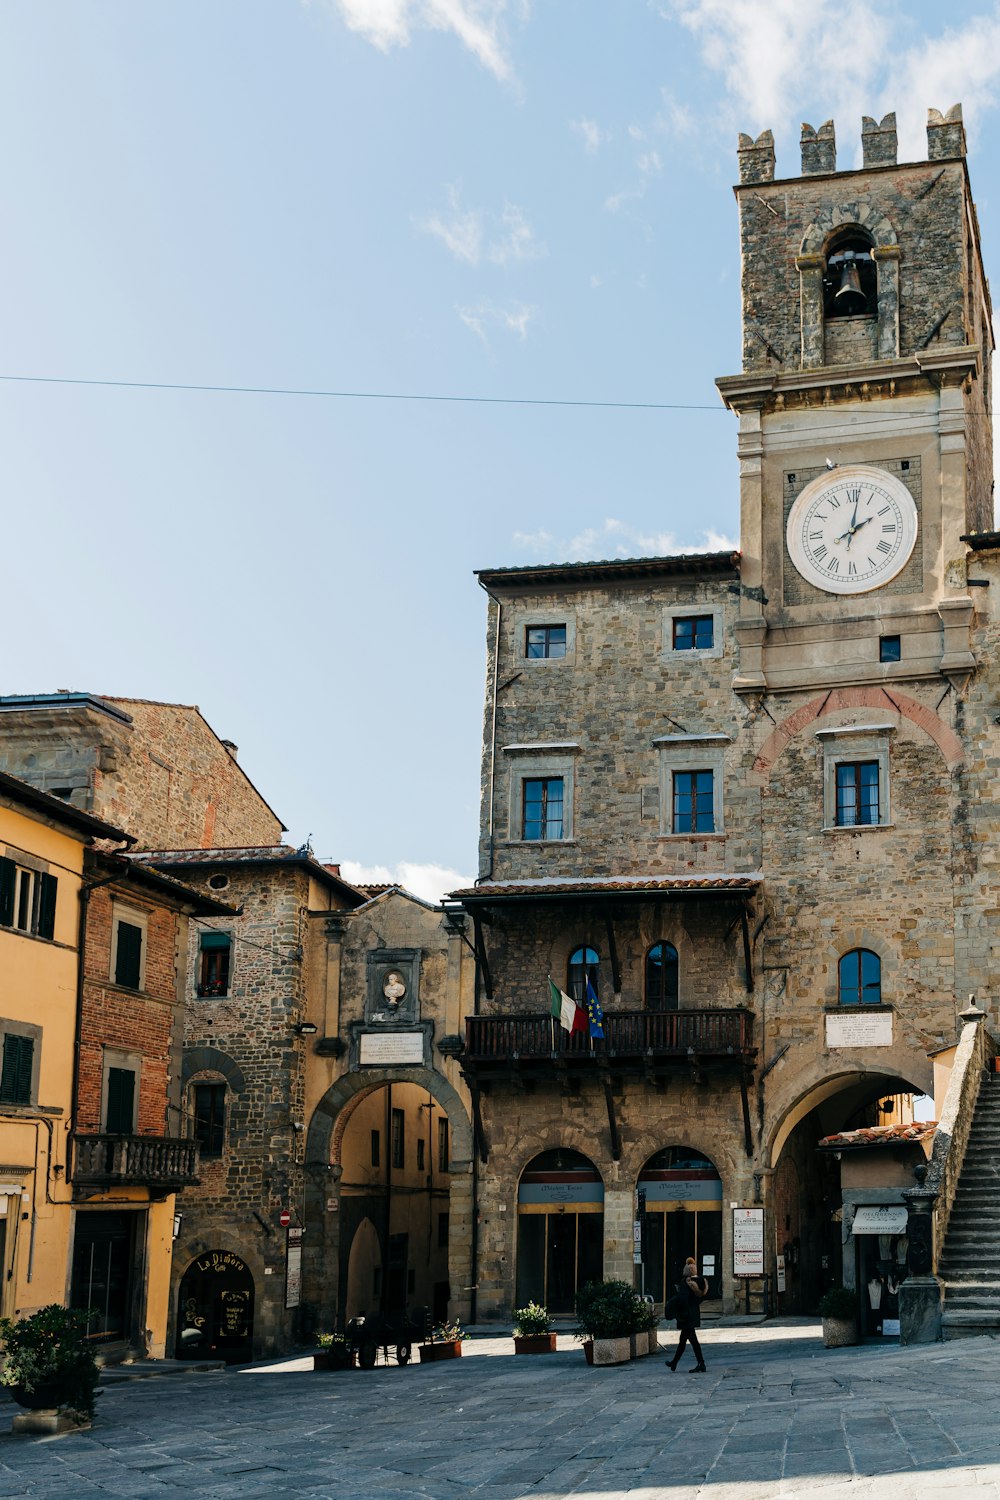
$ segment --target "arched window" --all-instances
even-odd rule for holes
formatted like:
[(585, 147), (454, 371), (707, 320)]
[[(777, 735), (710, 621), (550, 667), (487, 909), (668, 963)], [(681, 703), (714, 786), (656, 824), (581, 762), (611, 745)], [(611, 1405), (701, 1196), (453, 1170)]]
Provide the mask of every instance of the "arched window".
[(659, 1011), (676, 1009), (678, 1005), (679, 986), (678, 982), (679, 974), (677, 949), (670, 942), (661, 941), (653, 945), (646, 954), (645, 969), (645, 1005), (648, 1010)]
[(200, 1146), (202, 1159), (222, 1157), (226, 1142), (226, 1119), (227, 1087), (224, 1080), (215, 1078), (201, 1078), (190, 1086), (189, 1097), (192, 1126), (191, 1134)]
[(595, 992), (599, 997), (599, 953), (589, 946), (580, 946), (571, 953), (568, 965), (567, 984), (568, 992), (572, 998), (582, 1003), (585, 999), (588, 977)]
[(877, 954), (867, 949), (855, 949), (845, 954), (839, 961), (839, 1003), (843, 1005), (875, 1004), (881, 1002), (881, 961)]
[(847, 316), (872, 315), (877, 314), (877, 267), (872, 255), (872, 240), (860, 229), (850, 229), (837, 236), (828, 247), (823, 283), (824, 312), (827, 319)]

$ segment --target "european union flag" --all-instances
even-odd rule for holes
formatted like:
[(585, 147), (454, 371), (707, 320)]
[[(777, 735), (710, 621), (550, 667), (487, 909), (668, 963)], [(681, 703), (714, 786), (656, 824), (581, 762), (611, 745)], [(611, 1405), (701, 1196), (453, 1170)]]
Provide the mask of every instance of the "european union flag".
[(603, 1021), (603, 1011), (596, 992), (591, 981), (588, 976), (586, 988), (585, 1002), (589, 1024), (589, 1033), (591, 1038), (604, 1038)]

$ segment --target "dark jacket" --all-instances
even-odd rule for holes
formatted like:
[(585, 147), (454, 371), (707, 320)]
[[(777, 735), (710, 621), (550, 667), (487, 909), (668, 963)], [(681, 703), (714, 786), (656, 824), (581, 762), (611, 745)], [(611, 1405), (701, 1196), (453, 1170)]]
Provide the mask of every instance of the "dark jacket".
[(689, 1329), (696, 1329), (700, 1327), (700, 1307), (703, 1295), (707, 1293), (707, 1283), (701, 1278), (687, 1278), (677, 1285), (678, 1306), (676, 1316), (676, 1323), (678, 1330)]

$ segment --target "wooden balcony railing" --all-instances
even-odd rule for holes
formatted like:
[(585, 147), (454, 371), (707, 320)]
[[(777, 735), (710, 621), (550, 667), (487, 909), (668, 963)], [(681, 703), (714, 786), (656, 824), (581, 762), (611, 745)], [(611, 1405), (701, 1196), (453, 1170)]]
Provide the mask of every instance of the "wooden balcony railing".
[(128, 1135), (101, 1135), (75, 1134), (72, 1181), (79, 1186), (103, 1187), (115, 1185), (129, 1185), (159, 1189), (177, 1189), (198, 1183), (199, 1149), (198, 1143), (191, 1139)]
[(467, 1017), (463, 1065), (474, 1065), (592, 1058), (653, 1060), (664, 1059), (746, 1059), (753, 1053), (753, 1012), (743, 1008), (664, 1011), (660, 1012), (632, 1011), (604, 1012), (604, 1039), (591, 1040), (588, 1034), (568, 1032), (546, 1015), (484, 1016)]

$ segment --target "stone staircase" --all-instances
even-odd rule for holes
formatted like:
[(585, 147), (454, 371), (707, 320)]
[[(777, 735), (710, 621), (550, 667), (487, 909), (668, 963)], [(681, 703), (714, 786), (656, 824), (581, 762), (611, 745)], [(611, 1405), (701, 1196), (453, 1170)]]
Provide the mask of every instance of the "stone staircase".
[(972, 1125), (949, 1222), (939, 1275), (944, 1284), (943, 1337), (949, 1339), (1000, 1331), (1000, 1074), (986, 1073), (978, 1095)]

